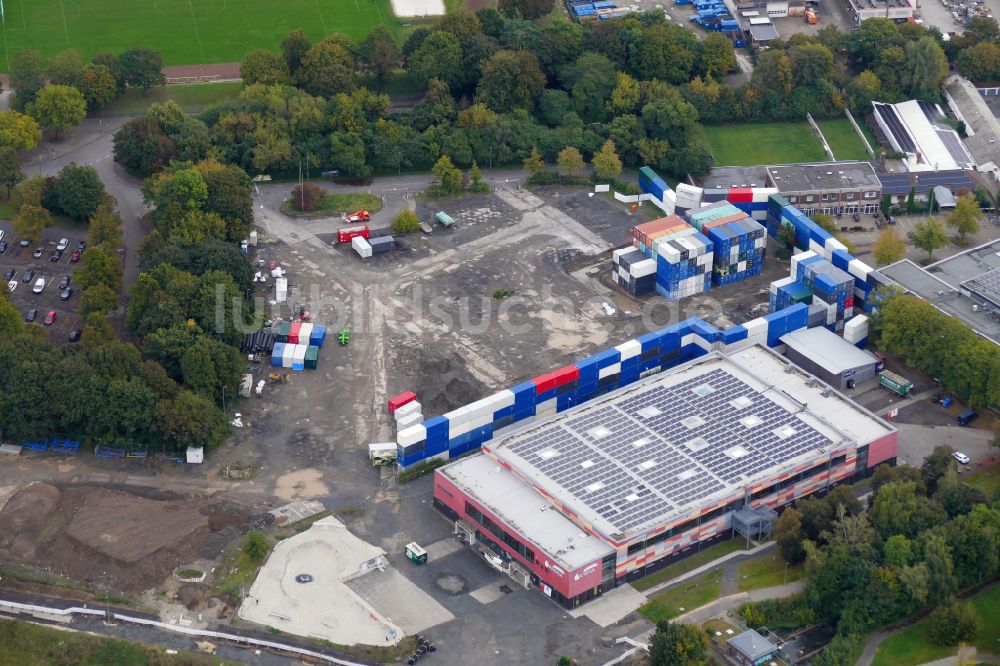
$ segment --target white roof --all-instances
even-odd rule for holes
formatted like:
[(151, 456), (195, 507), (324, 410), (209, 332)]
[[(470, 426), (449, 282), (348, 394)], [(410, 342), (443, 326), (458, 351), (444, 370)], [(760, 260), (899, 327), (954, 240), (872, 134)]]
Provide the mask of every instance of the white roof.
[[(970, 156), (963, 157), (963, 163), (959, 165), (954, 154), (944, 142), (943, 137), (952, 133), (942, 132), (932, 124), (917, 100), (911, 100), (893, 105), (898, 115), (913, 138), (922, 157), (923, 166), (935, 170), (943, 170), (967, 168), (975, 164)], [(958, 150), (965, 151), (960, 141), (955, 140)]]
[(186, 453), (186, 462), (192, 464), (198, 464), (203, 463), (204, 457), (204, 451), (203, 447), (188, 447)]
[(546, 555), (555, 559), (569, 570), (580, 569), (615, 551), (607, 542), (586, 533), (557, 510), (540, 494), (488, 456), (481, 454), (461, 459), (437, 470), (487, 508), (519, 534), (544, 550)]
[(877, 363), (878, 359), (871, 353), (858, 348), (840, 336), (823, 327), (801, 329), (785, 335), (780, 338), (782, 342), (802, 355), (805, 356), (830, 373), (838, 375), (847, 370)]

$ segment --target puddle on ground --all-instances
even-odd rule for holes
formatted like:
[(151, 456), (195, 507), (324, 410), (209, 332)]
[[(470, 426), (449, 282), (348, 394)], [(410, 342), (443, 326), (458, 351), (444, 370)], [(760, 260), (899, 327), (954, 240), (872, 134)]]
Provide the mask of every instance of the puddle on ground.
[(276, 481), (274, 493), (278, 498), (289, 502), (298, 500), (311, 499), (329, 494), (329, 489), (321, 480), (323, 474), (320, 470), (308, 468), (282, 475)]

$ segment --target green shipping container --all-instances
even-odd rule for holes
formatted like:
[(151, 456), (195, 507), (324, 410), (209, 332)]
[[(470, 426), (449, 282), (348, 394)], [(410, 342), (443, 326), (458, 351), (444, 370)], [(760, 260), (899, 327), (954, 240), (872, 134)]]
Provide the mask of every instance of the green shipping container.
[(289, 333), (290, 335), (291, 322), (282, 322), (278, 327), (276, 335), (276, 342), (288, 343)]
[(316, 369), (318, 362), (319, 346), (310, 346), (306, 349), (304, 365), (305, 369)]
[(912, 388), (912, 382), (894, 373), (887, 371), (883, 371), (879, 376), (879, 381), (881, 386), (901, 396), (906, 396)]

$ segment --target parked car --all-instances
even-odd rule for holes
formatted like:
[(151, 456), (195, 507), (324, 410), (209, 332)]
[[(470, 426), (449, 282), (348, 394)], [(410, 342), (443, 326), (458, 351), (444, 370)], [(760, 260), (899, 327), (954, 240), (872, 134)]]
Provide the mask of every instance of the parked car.
[(13, 292), (17, 287), (18, 284), (16, 280), (10, 280), (7, 284), (9, 292)]
[(5, 241), (0, 241), (0, 254), (2, 254), (6, 252), (8, 248), (8, 243)]
[(63, 255), (63, 251), (57, 250), (52, 253), (50, 260), (52, 262), (56, 262), (60, 261), (60, 260)]
[(75, 342), (79, 341), (82, 332), (78, 329), (73, 329), (70, 333), (68, 338), (70, 342)]
[(70, 286), (70, 288), (63, 289), (60, 295), (60, 299), (64, 301), (68, 300), (73, 295), (73, 290)]
[(8, 281), (12, 280), (16, 274), (16, 269), (12, 268), (9, 268), (5, 273), (5, 279)]
[(42, 257), (44, 253), (44, 247), (37, 247), (33, 253), (33, 257), (37, 259), (38, 258)]
[(954, 452), (952, 455), (955, 460), (959, 463), (964, 465), (968, 465), (971, 460), (969, 456), (961, 452)]
[(35, 272), (32, 270), (27, 270), (24, 274), (22, 278), (22, 283), (27, 283), (31, 282), (34, 278)]
[(86, 240), (81, 240), (78, 244), (76, 249), (82, 253), (86, 248), (87, 244)]
[(61, 291), (65, 289), (70, 285), (71, 280), (71, 276), (64, 276), (60, 281), (58, 287)]
[(38, 309), (31, 309), (26, 312), (25, 321), (30, 323), (34, 321), (37, 317)]
[(20, 247), (23, 248), (27, 248), (30, 244), (30, 240), (22, 238), (19, 242)]
[(968, 409), (963, 412), (957, 417), (957, 421), (958, 425), (962, 426), (966, 426), (978, 417), (979, 415), (977, 411), (973, 409)]
[(35, 282), (33, 286), (32, 290), (34, 294), (40, 294), (45, 289), (46, 283), (44, 277), (39, 277)]
[(48, 312), (43, 321), (44, 326), (50, 326), (56, 321), (57, 315), (56, 311), (53, 310)]
[(56, 249), (59, 251), (63, 251), (66, 250), (69, 244), (69, 240), (67, 238), (63, 238), (58, 241)]
[(75, 263), (79, 262), (82, 254), (81, 250), (77, 249), (71, 252), (70, 263)]

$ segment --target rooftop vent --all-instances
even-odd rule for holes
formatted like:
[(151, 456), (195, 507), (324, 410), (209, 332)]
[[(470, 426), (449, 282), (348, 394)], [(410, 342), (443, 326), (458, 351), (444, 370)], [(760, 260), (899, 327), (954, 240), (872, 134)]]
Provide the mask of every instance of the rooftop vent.
[(709, 443), (705, 439), (701, 437), (697, 437), (682, 444), (692, 452), (697, 452), (709, 446)]
[(549, 448), (539, 452), (538, 455), (541, 458), (546, 459), (550, 459), (558, 456), (560, 452), (555, 449)]
[(654, 406), (651, 405), (638, 410), (637, 414), (645, 418), (652, 418), (662, 414), (661, 410)]

